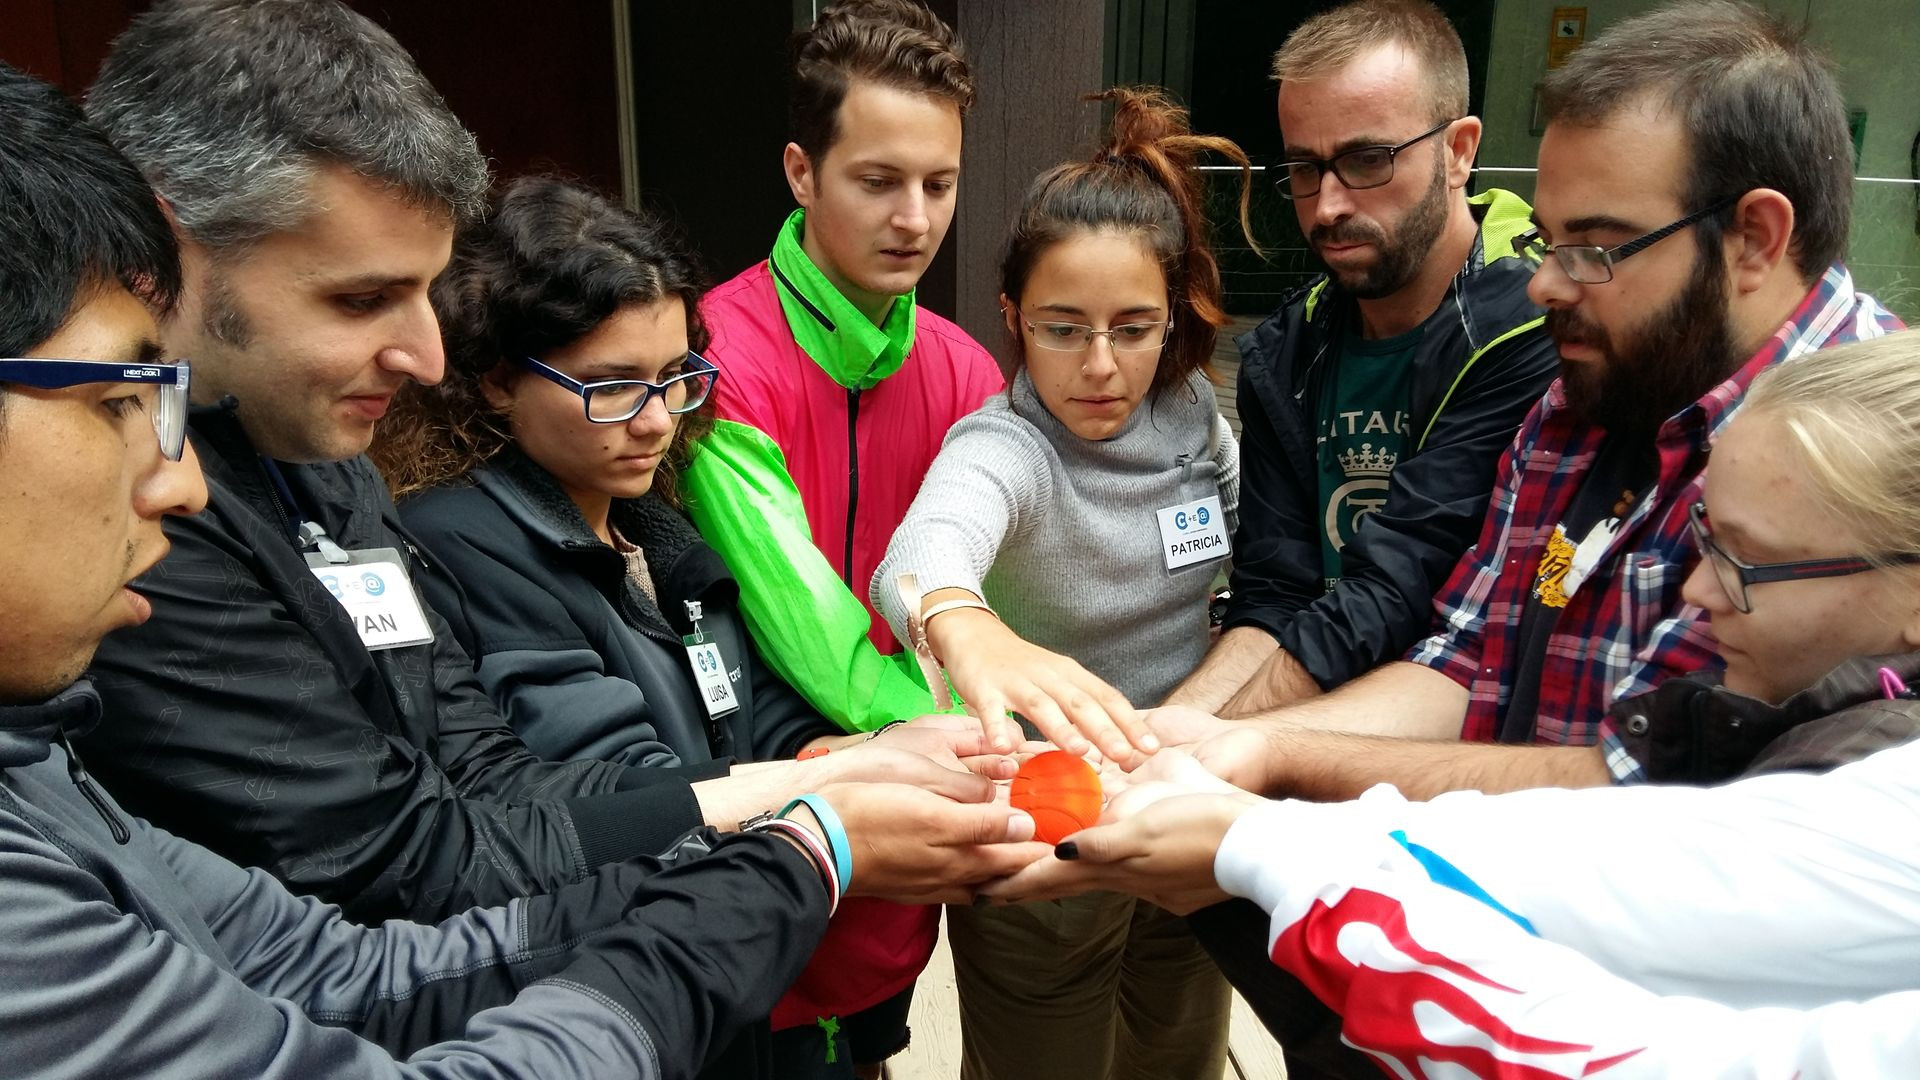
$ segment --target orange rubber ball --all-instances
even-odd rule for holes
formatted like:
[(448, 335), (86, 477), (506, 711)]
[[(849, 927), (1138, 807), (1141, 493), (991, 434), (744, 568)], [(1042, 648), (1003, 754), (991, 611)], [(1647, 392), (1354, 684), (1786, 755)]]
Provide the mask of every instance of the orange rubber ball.
[(1097, 823), (1102, 809), (1103, 795), (1100, 780), (1094, 768), (1082, 758), (1067, 751), (1056, 750), (1036, 755), (1021, 765), (1010, 786), (1010, 802), (1013, 807), (1026, 811), (1035, 821), (1035, 839), (1050, 844), (1056, 844), (1074, 833)]

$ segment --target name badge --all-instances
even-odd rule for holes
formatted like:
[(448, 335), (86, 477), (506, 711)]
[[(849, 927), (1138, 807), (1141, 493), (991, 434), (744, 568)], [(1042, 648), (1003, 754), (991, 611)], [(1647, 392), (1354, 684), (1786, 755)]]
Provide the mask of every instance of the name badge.
[(308, 555), (310, 570), (346, 612), (366, 649), (373, 651), (430, 643), (435, 639), (398, 550), (386, 548), (344, 552), (335, 547), (335, 554), (346, 554), (348, 562), (330, 562), (325, 555)]
[(1230, 538), (1218, 496), (1209, 496), (1195, 502), (1171, 506), (1157, 512), (1167, 570), (1174, 571), (1231, 555)]
[(717, 644), (694, 637), (683, 638), (702, 699), (710, 718), (718, 718), (736, 711), (738, 703), (733, 686)]

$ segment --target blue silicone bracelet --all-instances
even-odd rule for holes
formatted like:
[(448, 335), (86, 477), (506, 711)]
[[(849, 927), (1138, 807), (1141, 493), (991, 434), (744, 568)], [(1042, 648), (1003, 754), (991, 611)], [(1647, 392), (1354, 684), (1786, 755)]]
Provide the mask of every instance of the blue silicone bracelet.
[(806, 805), (819, 822), (833, 857), (841, 891), (844, 895), (850, 884), (853, 870), (851, 858), (851, 846), (842, 821), (826, 800), (817, 794), (805, 794), (795, 798), (783, 807), (779, 816), (783, 817), (797, 805)]

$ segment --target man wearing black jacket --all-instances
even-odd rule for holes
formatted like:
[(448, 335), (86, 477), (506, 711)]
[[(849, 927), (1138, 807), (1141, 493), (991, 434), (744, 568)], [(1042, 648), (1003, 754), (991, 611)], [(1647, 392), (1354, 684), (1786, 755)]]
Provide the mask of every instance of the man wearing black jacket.
[[(833, 779), (901, 779), (952, 795), (970, 778), (888, 743), (940, 748), (926, 732), (907, 729), (860, 748), (729, 777), (725, 761), (682, 771), (538, 760), (510, 730), (475, 679), (469, 659), (413, 584), (423, 563), (363, 450), (394, 391), (406, 381), (437, 382), (444, 358), (426, 287), (448, 260), (454, 223), (479, 211), (488, 173), (469, 136), (393, 38), (333, 0), (177, 0), (148, 10), (116, 43), (87, 102), (91, 114), (154, 184), (180, 239), (187, 290), (163, 329), (171, 353), (195, 360), (193, 438), (210, 482), (207, 513), (167, 523), (174, 555), (140, 581), (155, 618), (102, 649), (93, 672), (112, 719), (81, 741), (111, 788), (136, 814), (343, 907), (357, 920), (436, 919), (579, 881), (603, 865), (654, 853), (702, 823), (726, 828)], [(792, 751), (817, 740), (824, 725), (795, 729)]]
[(1532, 268), (1517, 257), (1511, 239), (1528, 227), (1529, 206), (1508, 191), (1465, 194), (1482, 127), (1467, 111), (1467, 68), (1459, 37), (1426, 0), (1362, 0), (1309, 19), (1274, 58), (1286, 155), (1279, 183), (1328, 274), (1291, 294), (1278, 312), (1242, 338), (1238, 406), (1242, 424), (1242, 499), (1225, 633), (1206, 660), (1168, 700), (1225, 715), (1246, 715), (1321, 693), (1401, 655), (1430, 629), (1433, 595), (1478, 532), (1491, 493), (1495, 463), (1557, 370), (1553, 348), (1525, 291)]

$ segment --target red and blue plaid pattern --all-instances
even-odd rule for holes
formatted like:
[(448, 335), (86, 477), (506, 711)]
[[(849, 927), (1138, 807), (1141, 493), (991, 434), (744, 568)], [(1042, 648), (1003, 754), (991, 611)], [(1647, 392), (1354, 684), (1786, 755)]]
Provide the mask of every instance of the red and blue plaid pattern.
[[(1699, 498), (1708, 448), (1734, 413), (1753, 379), (1770, 365), (1815, 350), (1900, 330), (1902, 324), (1869, 296), (1855, 291), (1849, 272), (1837, 263), (1813, 286), (1789, 320), (1736, 373), (1663, 425), (1657, 436), (1658, 474), (1653, 491), (1639, 500), (1592, 573), (1571, 598), (1549, 639), (1539, 695), (1536, 742), (1589, 746), (1612, 732), (1606, 709), (1618, 699), (1645, 692), (1664, 679), (1719, 663), (1704, 611), (1681, 602), (1680, 588), (1696, 554), (1688, 525), (1688, 507)], [(1489, 514), (1476, 545), (1465, 553), (1436, 599), (1437, 632), (1411, 650), (1408, 659), (1444, 673), (1470, 691), (1462, 739), (1492, 741), (1517, 668), (1520, 623), (1548, 539), (1568, 511), (1596, 455), (1605, 430), (1584, 422), (1567, 409), (1563, 385), (1556, 379), (1522, 425), (1500, 468)], [(1609, 754), (1625, 760), (1615, 774), (1628, 779), (1635, 765), (1623, 754)]]

